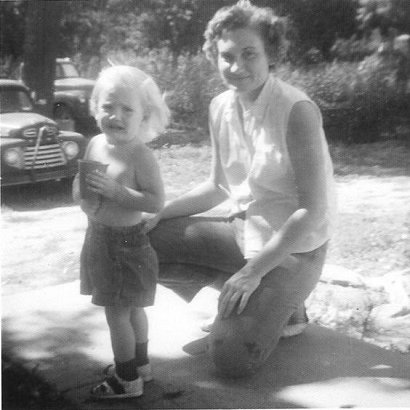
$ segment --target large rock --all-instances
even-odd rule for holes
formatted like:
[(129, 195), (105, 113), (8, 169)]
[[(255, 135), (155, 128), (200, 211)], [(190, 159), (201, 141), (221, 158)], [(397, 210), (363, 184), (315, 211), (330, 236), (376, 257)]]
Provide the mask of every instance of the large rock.
[[(366, 278), (355, 272), (340, 266), (327, 264), (317, 286), (308, 299), (306, 305), (311, 322), (318, 324), (345, 334), (391, 350), (398, 350), (402, 352), (410, 352), (410, 270), (398, 272), (393, 272), (377, 278)], [(190, 303), (190, 308), (202, 325), (212, 322), (217, 310), (219, 291), (207, 286), (199, 291)]]
[(386, 296), (387, 302), (380, 305), (374, 306), (370, 314), (364, 336), (364, 340), (372, 342), (380, 346), (405, 352), (410, 352), (410, 269), (398, 272), (393, 272), (385, 275), (379, 279), (369, 280), (369, 284), (373, 289), (378, 288)]
[(350, 336), (387, 348), (404, 352), (410, 352), (410, 270), (389, 273), (381, 277), (368, 279), (348, 269), (333, 265), (326, 265), (320, 281), (315, 289), (307, 300), (308, 315), (313, 322), (344, 333)]
[(380, 295), (369, 291), (365, 284), (364, 278), (360, 275), (347, 269), (333, 265), (326, 265), (320, 281), (315, 289), (310, 296), (307, 301), (308, 314), (312, 321), (323, 326), (339, 331), (356, 338), (361, 339), (372, 307), (375, 303), (380, 302), (375, 300)]
[(403, 352), (410, 352), (410, 309), (399, 304), (387, 303), (373, 308), (369, 316), (366, 330), (364, 334), (363, 340), (371, 342), (385, 348), (396, 350)]

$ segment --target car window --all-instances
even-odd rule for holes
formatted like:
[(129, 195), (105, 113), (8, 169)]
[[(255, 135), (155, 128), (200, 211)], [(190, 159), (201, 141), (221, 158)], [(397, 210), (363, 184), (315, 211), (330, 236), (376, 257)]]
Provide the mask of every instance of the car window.
[(24, 91), (13, 89), (2, 89), (0, 92), (0, 113), (23, 112), (29, 112), (33, 110), (33, 107), (29, 97)]
[(79, 74), (76, 68), (73, 64), (69, 63), (57, 63), (56, 68), (56, 79), (67, 78), (79, 77)]

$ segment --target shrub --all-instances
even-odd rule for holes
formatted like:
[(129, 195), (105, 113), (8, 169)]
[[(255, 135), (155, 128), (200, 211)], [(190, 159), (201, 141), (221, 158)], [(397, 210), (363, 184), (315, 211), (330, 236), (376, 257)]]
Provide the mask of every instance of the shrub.
[(395, 124), (398, 117), (403, 116), (410, 107), (410, 95), (397, 93), (395, 81), (395, 60), (375, 54), (367, 58), (360, 63), (336, 62), (316, 66), (310, 69), (293, 69), (284, 65), (278, 71), (278, 75), (285, 80), (303, 90), (317, 103), (322, 110), (326, 132), (329, 139), (345, 142), (369, 142), (395, 135)]
[(333, 45), (331, 49), (331, 56), (335, 59), (339, 61), (360, 61), (374, 53), (377, 49), (380, 43), (381, 42), (373, 39), (370, 41), (364, 38), (360, 39), (355, 35), (348, 39), (338, 38)]
[(193, 55), (189, 54), (176, 55), (166, 48), (147, 50), (137, 55), (131, 52), (113, 52), (108, 55), (107, 60), (118, 64), (127, 64), (137, 66), (152, 76), (164, 92), (167, 103), (172, 113), (172, 127), (180, 127), (192, 129), (202, 128), (206, 130), (208, 121), (208, 107), (211, 99), (225, 88), (215, 70), (202, 54)]
[(310, 68), (294, 68), (290, 66), (283, 66), (278, 69), (276, 73), (279, 77), (302, 90), (306, 92), (319, 106), (324, 108), (347, 102), (350, 100), (353, 92), (351, 84), (355, 76), (355, 66), (349, 63), (330, 63), (317, 65)]
[[(341, 62), (323, 63), (301, 68), (288, 65), (279, 66), (276, 71), (277, 76), (303, 90), (317, 103), (322, 110), (326, 132), (329, 139), (344, 142), (367, 142), (379, 139), (380, 135), (391, 137), (394, 133), (397, 116), (403, 116), (410, 107), (410, 95), (397, 93), (395, 81), (395, 60), (387, 56), (374, 54), (359, 62)], [(95, 66), (107, 65), (108, 59), (116, 63), (135, 65), (152, 75), (166, 95), (167, 102), (172, 112), (171, 129), (185, 131), (184, 135), (177, 133), (172, 134), (173, 143), (180, 140), (185, 144), (190, 138), (196, 142), (207, 136), (208, 110), (210, 100), (225, 88), (215, 69), (202, 54), (184, 54), (177, 56), (165, 48), (153, 50), (148, 50), (138, 55), (128, 52), (112, 52), (103, 64), (95, 62)]]

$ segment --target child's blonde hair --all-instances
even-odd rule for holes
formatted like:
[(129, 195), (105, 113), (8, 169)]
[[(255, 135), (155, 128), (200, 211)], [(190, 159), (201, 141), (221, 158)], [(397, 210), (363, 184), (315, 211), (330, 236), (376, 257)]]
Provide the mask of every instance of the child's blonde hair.
[(135, 67), (123, 65), (115, 65), (102, 70), (97, 79), (90, 99), (90, 106), (91, 112), (95, 115), (97, 111), (100, 92), (109, 84), (119, 84), (131, 90), (134, 90), (140, 99), (144, 110), (143, 130), (141, 137), (144, 142), (149, 142), (159, 134), (164, 131), (169, 121), (170, 112), (155, 81), (143, 71)]

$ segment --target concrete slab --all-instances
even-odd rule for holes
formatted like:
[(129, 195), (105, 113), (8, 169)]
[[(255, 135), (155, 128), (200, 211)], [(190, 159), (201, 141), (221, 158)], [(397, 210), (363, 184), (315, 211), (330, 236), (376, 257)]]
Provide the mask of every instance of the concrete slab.
[(44, 289), (2, 297), (2, 318), (3, 349), (22, 360), (28, 368), (37, 367), (38, 372), (54, 385), (81, 410), (107, 409), (202, 408), (289, 408), (312, 407), (410, 407), (410, 355), (391, 352), (313, 325), (302, 335), (281, 341), (278, 348), (258, 374), (248, 379), (233, 380), (219, 377), (206, 354), (193, 354), (193, 347), (201, 347), (201, 340), (206, 334), (199, 330), (198, 324), (208, 313), (198, 303), (198, 298), (189, 305), (167, 288), (159, 286), (156, 306), (147, 309), (150, 321), (150, 354), (156, 379), (146, 385), (144, 397), (107, 403), (90, 401), (88, 397), (89, 389), (100, 380), (102, 369), (113, 359), (103, 309), (91, 305), (88, 297), (79, 295), (79, 281)]

